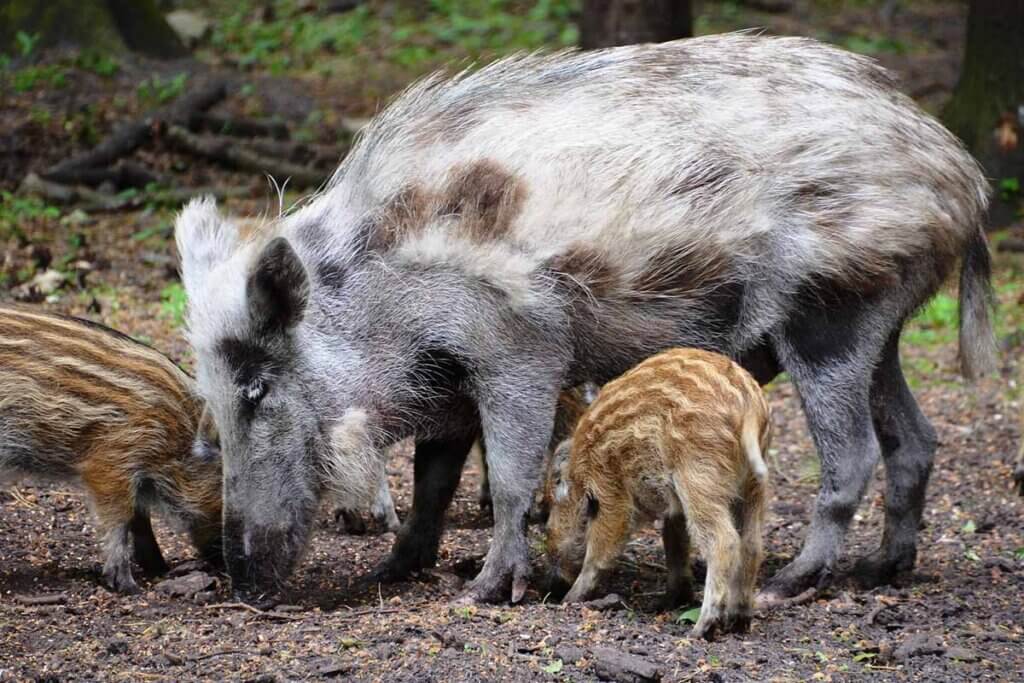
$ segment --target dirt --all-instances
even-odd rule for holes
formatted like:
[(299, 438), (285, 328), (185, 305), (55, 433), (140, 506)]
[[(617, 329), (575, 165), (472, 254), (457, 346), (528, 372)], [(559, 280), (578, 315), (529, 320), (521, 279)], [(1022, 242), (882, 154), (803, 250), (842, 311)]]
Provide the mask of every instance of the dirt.
[[(750, 632), (707, 643), (691, 638), (681, 612), (657, 611), (664, 578), (660, 535), (655, 528), (636, 534), (607, 589), (621, 597), (586, 606), (551, 605), (539, 588), (543, 566), (541, 530), (530, 529), (537, 584), (519, 606), (452, 607), (450, 603), (479, 568), (490, 538), (490, 520), (474, 502), (478, 469), (470, 465), (454, 502), (437, 567), (399, 584), (363, 586), (356, 581), (386, 556), (394, 539), (391, 534), (348, 535), (325, 509), (308, 553), (279, 604), (253, 607), (234, 602), (226, 579), (197, 561), (184, 536), (157, 520), (157, 534), (172, 569), (170, 577), (142, 582), (142, 594), (122, 597), (102, 587), (99, 548), (82, 493), (66, 484), (20, 484), (0, 493), (0, 680), (251, 680), (325, 679), (378, 681), (661, 680), (671, 681), (816, 680), (1024, 680), (1024, 501), (1011, 491), (1011, 471), (1020, 437), (1019, 420), (1020, 334), (1009, 342), (1001, 375), (970, 386), (957, 377), (954, 345), (904, 346), (904, 363), (915, 370), (916, 394), (942, 440), (930, 486), (917, 568), (891, 586), (865, 591), (844, 575), (852, 560), (874, 548), (882, 536), (882, 468), (852, 525), (837, 581), (829, 588), (758, 616)], [(71, 282), (48, 297), (32, 296), (40, 308), (91, 317), (152, 343), (188, 368), (191, 359), (166, 290), (176, 279), (168, 210), (80, 215), (65, 207), (62, 219), (26, 217), (4, 248), (2, 301), (18, 297), (19, 274), (41, 269), (43, 247), (52, 261), (73, 263)], [(0, 149), (8, 163), (0, 164), (0, 184), (12, 190), (21, 174), (89, 146), (56, 119), (44, 122), (32, 114), (47, 97), (64, 98), (52, 106), (71, 112), (104, 99), (116, 104), (100, 113), (89, 136), (102, 136), (122, 117), (138, 114), (142, 107), (114, 95), (133, 92), (141, 72), (126, 70), (113, 80), (85, 79), (56, 94), (25, 95), (0, 102)], [(792, 384), (782, 381), (769, 388), (777, 437), (770, 455), (774, 492), (767, 527), (763, 580), (782, 567), (801, 546), (817, 489), (814, 453)], [(934, 110), (955, 82), (963, 24), (962, 9), (926, 2), (911, 14), (897, 15), (894, 31), (915, 48), (880, 58), (902, 74), (907, 88)], [(820, 35), (874, 22), (861, 5), (825, 20), (799, 2), (797, 13), (755, 16), (776, 31)], [(144, 160), (191, 185), (253, 183), (251, 178), (171, 158), (159, 145)], [(412, 460), (407, 451), (395, 455), (388, 470), (400, 516), (408, 512), (412, 498)], [(245, 213), (276, 210), (276, 200), (258, 180), (256, 194), (266, 200), (229, 200), (229, 210)], [(1001, 254), (996, 273), (1004, 281), (1020, 277), (1024, 255)], [(274, 79), (273, 92), (303, 90), (293, 79)], [(284, 96), (285, 105), (310, 110), (312, 103)], [(241, 103), (239, 112), (267, 115), (266, 109)], [(332, 140), (337, 132), (323, 124), (315, 134)], [(330, 96), (316, 91), (318, 106), (330, 106)], [(261, 101), (259, 88), (246, 96)]]

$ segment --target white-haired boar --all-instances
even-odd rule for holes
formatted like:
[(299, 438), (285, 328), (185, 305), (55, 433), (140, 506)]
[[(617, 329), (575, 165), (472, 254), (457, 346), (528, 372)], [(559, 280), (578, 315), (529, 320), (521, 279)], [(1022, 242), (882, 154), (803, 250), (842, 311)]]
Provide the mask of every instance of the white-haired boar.
[(524, 524), (550, 442), (559, 392), (589, 380), (602, 384), (664, 348), (699, 347), (734, 357), (761, 382), (787, 370), (798, 390), (822, 464), (820, 492), (802, 552), (765, 587), (778, 597), (830, 580), (849, 523), (879, 459), (887, 465), (886, 525), (879, 549), (857, 565), (858, 574), (874, 584), (912, 567), (936, 437), (908, 389), (899, 365), (898, 340), (903, 324), (960, 264), (962, 366), (969, 376), (992, 367), (994, 358), (989, 311), (989, 255), (982, 227), (990, 185), (955, 137), (898, 90), (891, 75), (870, 59), (808, 39), (735, 34), (585, 52), (516, 56), (451, 78), (431, 77), (404, 92), (369, 125), (324, 190), (246, 237), (206, 199), (186, 206), (176, 225), (198, 384), (221, 430), (225, 471), (225, 555), (232, 578), (263, 591), (287, 577), (305, 548), (320, 501), (329, 490), (342, 490), (355, 508), (373, 497), (379, 481), (373, 473), (387, 446), (405, 437), (416, 439), (414, 502), (389, 558), (376, 571), (377, 579), (397, 579), (435, 563), (445, 515), (473, 442), (483, 434), (493, 499), (494, 535), (480, 574), (467, 588), (468, 600), (519, 599), (525, 591), (530, 566)]
[(215, 564), (222, 562), (221, 539), (222, 482), (216, 430), (199, 397), (194, 394), (192, 379), (161, 353), (114, 330), (89, 321), (49, 314), (9, 305), (0, 305), (0, 481), (24, 478), (78, 481), (87, 492), (105, 552), (104, 576), (113, 588), (124, 593), (138, 590), (131, 571), (131, 554), (148, 575), (168, 571), (152, 530), (150, 512), (159, 511), (185, 527), (203, 558)]
[(693, 632), (707, 638), (717, 629), (746, 628), (752, 613), (755, 584), (762, 557), (762, 531), (768, 484), (763, 454), (770, 444), (770, 410), (756, 381), (743, 368), (722, 355), (691, 349), (675, 349), (656, 355), (606, 385), (581, 420), (571, 439), (558, 449), (552, 474), (554, 494), (548, 525), (548, 546), (556, 579), (574, 582), (565, 600), (571, 602), (589, 599), (603, 575), (611, 570), (637, 524), (656, 517), (664, 520), (663, 537), (668, 575), (667, 608), (688, 604), (693, 596), (689, 551), (692, 538), (708, 566), (701, 614)]

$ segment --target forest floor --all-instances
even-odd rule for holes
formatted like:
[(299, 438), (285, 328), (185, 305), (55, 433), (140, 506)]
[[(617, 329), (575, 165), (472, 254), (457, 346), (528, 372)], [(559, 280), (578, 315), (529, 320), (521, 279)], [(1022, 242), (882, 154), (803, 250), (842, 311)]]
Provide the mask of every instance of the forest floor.
[[(140, 595), (120, 596), (102, 587), (100, 553), (84, 497), (70, 485), (21, 483), (0, 493), (0, 680), (270, 680), (322, 679), (391, 681), (648, 680), (1021, 680), (1024, 676), (1024, 501), (1011, 490), (1013, 462), (1021, 435), (1024, 326), (1024, 255), (999, 252), (995, 268), (1003, 365), (999, 375), (968, 385), (956, 373), (955, 289), (944, 291), (909, 325), (902, 347), (904, 364), (923, 409), (938, 431), (940, 445), (928, 495), (917, 569), (890, 587), (862, 590), (843, 574), (853, 559), (875, 548), (882, 534), (884, 473), (880, 469), (853, 522), (836, 584), (798, 603), (759, 615), (748, 634), (724, 636), (710, 644), (690, 637), (687, 611), (658, 612), (664, 561), (657, 529), (637, 534), (607, 589), (621, 598), (583, 607), (551, 604), (535, 589), (520, 606), (453, 607), (450, 603), (479, 568), (490, 538), (490, 522), (474, 501), (478, 469), (470, 465), (451, 509), (437, 567), (406, 582), (361, 588), (354, 582), (387, 555), (394, 537), (389, 533), (348, 534), (326, 509), (309, 550), (280, 605), (254, 610), (233, 602), (226, 580), (198, 562), (183, 536), (157, 520), (157, 535), (172, 567), (172, 577), (143, 582)], [(192, 361), (180, 328), (183, 306), (171, 231), (175, 205), (153, 187), (121, 193), (132, 205), (108, 212), (38, 198), (17, 189), (23, 176), (96, 144), (119, 122), (177, 96), (188, 84), (176, 74), (240, 73), (237, 92), (221, 111), (289, 121), (293, 135), (313, 145), (345, 145), (349, 134), (345, 119), (371, 115), (377, 100), (435, 64), (462, 55), (487, 57), (500, 34), (467, 48), (464, 35), (440, 48), (415, 32), (433, 30), (425, 19), (412, 33), (385, 32), (376, 13), (359, 19), (365, 46), (351, 61), (382, 62), (363, 77), (341, 57), (299, 53), (302, 41), (272, 39), (296, 17), (262, 15), (243, 2), (260, 34), (226, 10), (198, 62), (158, 65), (122, 62), (117, 67), (65, 58), (0, 73), (20, 86), (0, 102), (0, 248), (0, 297), (103, 322), (152, 344), (189, 369)], [(702, 32), (765, 24), (775, 33), (813, 34), (874, 55), (899, 72), (907, 90), (935, 112), (955, 82), (963, 24), (962, 10), (940, 3), (911, 3), (883, 33), (867, 3), (830, 15), (810, 1), (783, 15), (752, 13), (733, 3), (707, 3), (697, 25)], [(769, 386), (776, 435), (769, 459), (773, 483), (762, 580), (781, 568), (801, 546), (818, 485), (817, 461), (793, 386), (783, 378)], [(232, 213), (276, 212), (277, 197), (262, 179), (182, 155), (159, 139), (133, 157), (162, 173), (168, 187), (249, 187), (225, 202)], [(412, 461), (401, 451), (389, 463), (389, 477), (401, 516), (411, 505)], [(553, 9), (526, 28), (540, 32), (524, 42), (572, 42), (564, 18)], [(373, 38), (388, 35), (403, 47), (382, 60)], [(543, 534), (531, 527), (535, 569), (541, 571)], [(1020, 225), (992, 234), (992, 243), (1024, 235)]]

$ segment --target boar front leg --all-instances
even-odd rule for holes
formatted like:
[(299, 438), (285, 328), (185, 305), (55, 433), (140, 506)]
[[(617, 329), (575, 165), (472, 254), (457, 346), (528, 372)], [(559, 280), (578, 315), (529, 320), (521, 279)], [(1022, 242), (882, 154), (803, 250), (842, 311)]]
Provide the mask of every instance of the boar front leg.
[(494, 528), (491, 544), (481, 572), (471, 584), (462, 599), (468, 602), (496, 602), (508, 598), (510, 583), (512, 603), (520, 602), (525, 592), (530, 571), (526, 531), (527, 519), (553, 428), (558, 386), (558, 381), (524, 383), (520, 377), (496, 381), (488, 391), (481, 392), (479, 406), (485, 441), (488, 472), (493, 504)]
[(415, 447), (414, 466), (414, 487), (412, 509), (404, 524), (400, 529), (389, 557), (369, 575), (368, 580), (386, 582), (402, 580), (415, 571), (434, 566), (443, 529), (444, 516), (457, 488), (466, 458), (476, 437), (476, 430), (456, 439), (418, 442)]

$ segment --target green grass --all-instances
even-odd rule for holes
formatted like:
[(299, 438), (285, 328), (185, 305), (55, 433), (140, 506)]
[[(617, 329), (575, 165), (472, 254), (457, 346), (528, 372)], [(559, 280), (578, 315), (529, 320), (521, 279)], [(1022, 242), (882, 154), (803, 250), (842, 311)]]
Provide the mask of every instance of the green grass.
[(161, 309), (163, 314), (171, 320), (176, 327), (183, 327), (185, 322), (185, 315), (187, 308), (187, 295), (181, 283), (175, 282), (164, 287), (161, 291)]
[(430, 0), (420, 3), (395, 3), (367, 2), (348, 12), (326, 16), (301, 11), (293, 1), (275, 0), (270, 21), (258, 19), (255, 2), (213, 3), (211, 13), (220, 12), (208, 48), (217, 57), (230, 59), (244, 68), (291, 74), (313, 71), (325, 75), (339, 72), (357, 74), (379, 73), (383, 66), (391, 70), (393, 82), (402, 83), (451, 61), (486, 60), (515, 51), (574, 45), (579, 38), (575, 19), (581, 0)]

